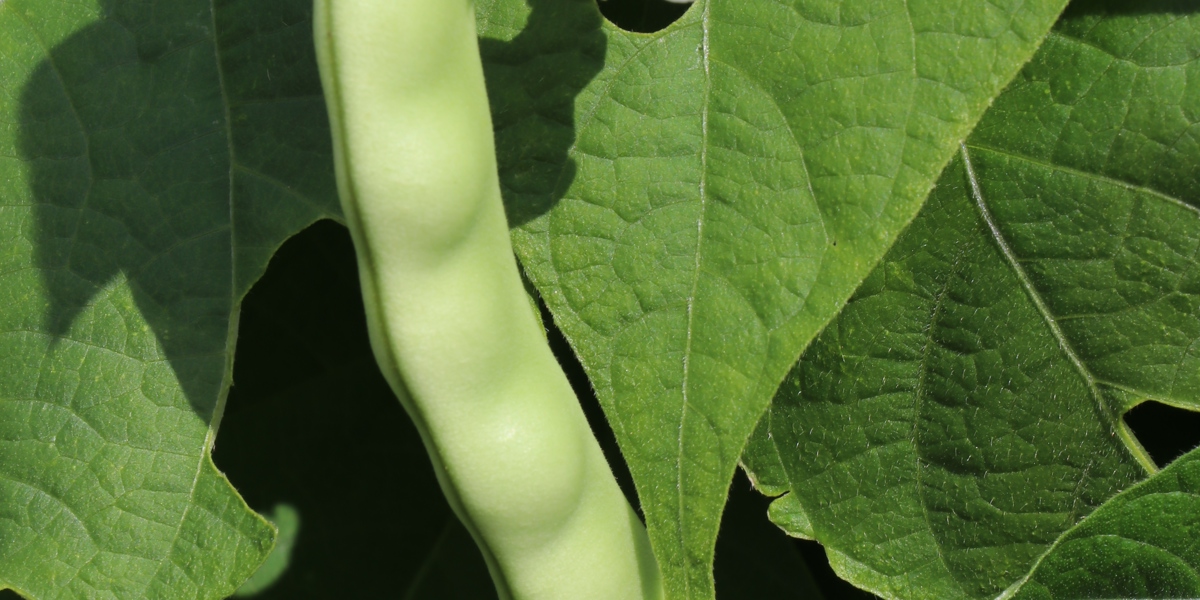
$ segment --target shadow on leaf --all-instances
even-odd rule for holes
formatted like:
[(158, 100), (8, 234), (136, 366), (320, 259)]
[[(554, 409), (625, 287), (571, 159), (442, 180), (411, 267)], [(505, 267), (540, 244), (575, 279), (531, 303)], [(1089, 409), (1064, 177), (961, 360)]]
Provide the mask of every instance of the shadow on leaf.
[[(229, 192), (230, 157), (211, 38), (184, 25), (195, 20), (198, 3), (184, 3), (163, 14), (149, 14), (138, 1), (106, 0), (101, 18), (50, 50), (50, 58), (39, 65), (22, 91), (18, 152), (31, 168), (35, 223), (35, 258), (47, 297), (42, 329), (58, 344), (66, 338), (86, 344), (107, 331), (140, 328), (130, 317), (138, 312), (152, 330), (195, 412), (208, 422), (220, 396), (232, 305), (232, 251)], [(155, 349), (139, 348), (139, 359), (160, 360)], [(127, 292), (137, 307), (128, 306)]]
[(525, 27), (510, 41), (481, 38), (480, 45), (494, 125), (501, 185), (510, 227), (518, 227), (548, 212), (561, 198), (575, 177), (576, 163), (568, 154), (576, 140), (574, 120), (576, 97), (602, 69), (607, 49), (607, 41), (601, 29), (602, 18), (593, 0), (529, 0), (530, 12)]

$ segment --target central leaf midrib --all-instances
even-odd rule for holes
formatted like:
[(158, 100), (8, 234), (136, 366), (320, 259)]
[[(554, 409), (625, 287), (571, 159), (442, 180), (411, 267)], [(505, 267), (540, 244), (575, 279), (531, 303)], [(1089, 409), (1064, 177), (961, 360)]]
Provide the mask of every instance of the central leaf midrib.
[[(704, 74), (704, 95), (701, 110), (700, 168), (698, 189), (700, 206), (697, 228), (696, 255), (691, 290), (687, 299), (686, 339), (682, 360), (682, 371), (680, 420), (675, 471), (676, 481), (677, 508), (679, 520), (676, 526), (679, 548), (686, 551), (687, 546), (684, 530), (684, 508), (683, 469), (685, 422), (689, 407), (688, 391), (690, 380), (690, 363), (694, 326), (695, 304), (701, 271), (704, 241), (704, 227), (707, 211), (707, 168), (709, 137), (708, 122), (712, 91), (712, 83), (710, 59), (710, 14), (711, 0), (706, 0), (700, 20), (702, 36), (701, 55)], [(683, 579), (684, 597), (691, 597), (690, 577), (685, 575)]]
[[(1138, 194), (1143, 194), (1167, 202), (1195, 213), (1200, 217), (1200, 208), (1169, 194), (1150, 187), (1135, 184), (1108, 176), (1059, 164), (1020, 153), (983, 144), (967, 143), (966, 148), (995, 154), (1048, 169), (1110, 185)], [(1173, 405), (1185, 405), (1188, 404), (1170, 396), (1149, 392), (1091, 374), (1092, 381), (1098, 386), (1106, 386), (1145, 398)], [(1074, 314), (1067, 316), (1050, 315), (1054, 321), (1073, 319), (1091, 315), (1085, 314)]]
[[(1096, 409), (1109, 432), (1124, 439), (1126, 435), (1118, 423), (1119, 415), (1114, 415), (1099, 388), (1099, 380), (1085, 365), (1058, 324), (1056, 319), (1012, 249), (987, 205), (966, 144), (961, 143), (960, 150), (969, 185), (971, 198), (1002, 255), (1053, 336), (1061, 350), (1082, 378)], [(1157, 470), (1148, 457), (1133, 451), (1127, 441), (1125, 445), (1142, 466), (1152, 473)]]
[(240, 302), (236, 297), (236, 256), (234, 226), (234, 155), (231, 109), (221, 57), (216, 12), (215, 0), (210, 0), (209, 4), (214, 66), (217, 75), (220, 99), (225, 123), (226, 147), (229, 164), (227, 184), (229, 189), (228, 196), (230, 255), (229, 287), (230, 293), (230, 311), (222, 371), (222, 380), (204, 442), (198, 457), (196, 469), (189, 489), (187, 505), (181, 516), (163, 560), (142, 591), (143, 597), (154, 586), (167, 564), (174, 564), (171, 558), (188, 517), (196, 504), (196, 493), (204, 468), (205, 458), (211, 451), (224, 410), (231, 382), (232, 358), (236, 343), (239, 320)]

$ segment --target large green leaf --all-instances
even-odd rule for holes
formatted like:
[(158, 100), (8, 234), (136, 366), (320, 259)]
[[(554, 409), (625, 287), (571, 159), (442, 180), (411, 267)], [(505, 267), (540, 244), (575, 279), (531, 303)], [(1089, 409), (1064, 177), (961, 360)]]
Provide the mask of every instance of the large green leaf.
[(1066, 2), (1062, 1), (914, 0), (701, 0), (668, 29), (650, 35), (626, 33), (603, 21), (591, 0), (480, 0), (480, 30), (496, 130), (501, 173), (517, 254), (585, 365), (631, 467), (670, 598), (710, 598), (712, 553), (725, 494), (747, 438), (788, 369), (816, 333), (832, 318), (920, 206), (942, 168), (992, 99), (1031, 55)]
[(825, 543), (836, 570), (856, 584), (889, 598), (992, 598), (1022, 577), (1053, 541), (1096, 507), (1155, 468), (1119, 417), (1147, 398), (1185, 408), (1200, 409), (1200, 371), (1195, 352), (1200, 335), (1200, 136), (1200, 61), (1200, 8), (1193, 3), (1074, 2), (1030, 64), (995, 103), (941, 179), (921, 213), (839, 315), (808, 349), (781, 389), (744, 459), (766, 492), (791, 491), (772, 507), (772, 518), (787, 530)]
[(208, 457), (229, 383), (239, 301), (284, 238), (335, 206), (328, 137), (312, 53), (307, 1), (272, 2), (184, 0), (150, 4), (128, 0), (8, 0), (0, 4), (0, 407), (0, 588), (12, 587), (29, 598), (219, 598), (233, 591), (263, 559), (273, 543), (271, 526), (247, 508)]
[(1148, 480), (1114, 497), (1059, 539), (1027, 579), (1006, 593), (1005, 598), (1049, 600), (1060, 598), (1150, 598), (1160, 599), (1200, 597), (1200, 507), (1200, 452), (1199, 448), (1180, 458)]

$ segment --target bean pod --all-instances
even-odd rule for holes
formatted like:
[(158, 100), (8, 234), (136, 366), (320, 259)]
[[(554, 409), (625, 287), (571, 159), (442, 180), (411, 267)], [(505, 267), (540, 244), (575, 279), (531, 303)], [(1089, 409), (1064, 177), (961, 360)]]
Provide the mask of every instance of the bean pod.
[(332, 126), (339, 195), (355, 244), (373, 350), (383, 372), (420, 431), (449, 502), (481, 548), (501, 596), (523, 600), (613, 600), (661, 598), (659, 575), (643, 526), (625, 500), (527, 301), (512, 251), (500, 194), (492, 128), (476, 35), (474, 5), (470, 0), (315, 0), (315, 34), (320, 70)]

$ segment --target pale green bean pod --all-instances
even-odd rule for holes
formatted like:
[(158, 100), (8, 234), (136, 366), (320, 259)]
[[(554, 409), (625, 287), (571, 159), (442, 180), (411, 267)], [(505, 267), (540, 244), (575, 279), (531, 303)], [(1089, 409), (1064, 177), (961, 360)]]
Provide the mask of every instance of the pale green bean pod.
[(625, 500), (527, 301), (512, 251), (500, 194), (492, 128), (476, 35), (474, 5), (470, 0), (315, 0), (315, 34), (321, 75), (332, 124), (339, 193), (356, 248), (373, 349), (383, 372), (421, 432), (448, 500), (481, 547), (502, 597), (523, 600), (613, 600), (661, 598), (661, 583), (644, 528)]

